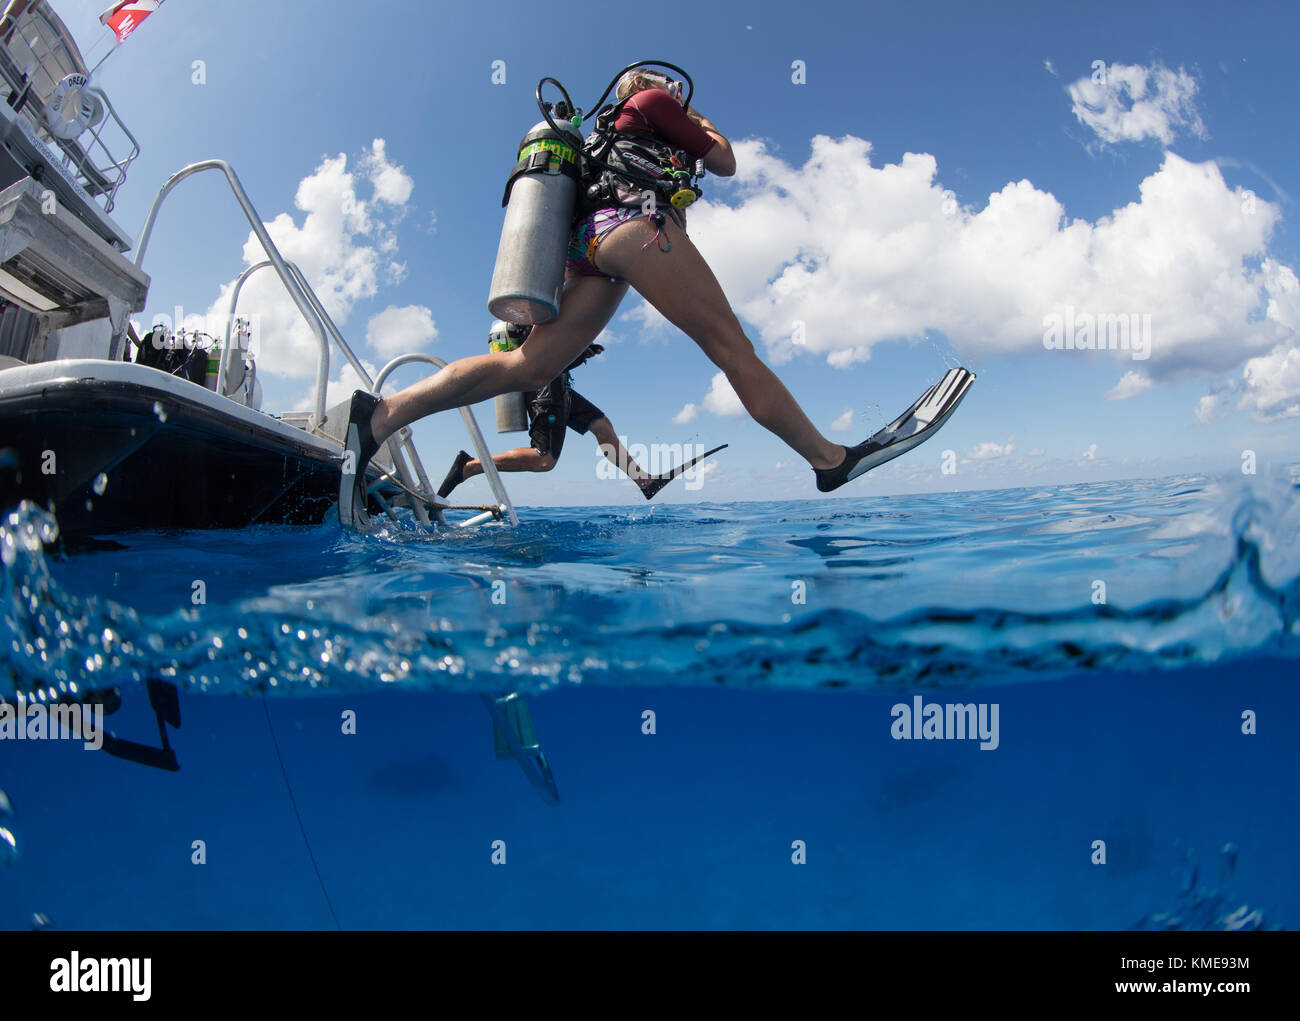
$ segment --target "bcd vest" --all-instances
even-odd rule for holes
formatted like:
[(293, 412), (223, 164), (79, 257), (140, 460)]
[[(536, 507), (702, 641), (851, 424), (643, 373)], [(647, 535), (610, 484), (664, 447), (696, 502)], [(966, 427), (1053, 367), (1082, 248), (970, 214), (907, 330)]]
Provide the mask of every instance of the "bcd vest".
[(618, 207), (641, 207), (646, 201), (646, 192), (652, 192), (657, 204), (670, 205), (671, 195), (681, 187), (682, 177), (672, 175), (684, 171), (689, 175), (695, 164), (695, 158), (653, 135), (641, 135), (615, 131), (612, 126), (626, 101), (599, 114), (596, 128), (584, 143), (583, 172), (579, 194), (575, 209), (575, 223), (599, 208)]

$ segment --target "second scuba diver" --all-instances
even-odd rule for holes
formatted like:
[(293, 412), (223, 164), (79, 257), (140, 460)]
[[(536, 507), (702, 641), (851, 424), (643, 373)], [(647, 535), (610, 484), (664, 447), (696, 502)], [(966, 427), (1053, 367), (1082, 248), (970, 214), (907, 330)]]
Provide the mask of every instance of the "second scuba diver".
[[(685, 462), (668, 473), (653, 475), (641, 468), (623, 446), (610, 421), (601, 410), (572, 388), (571, 372), (605, 349), (600, 345), (592, 344), (561, 373), (540, 389), (523, 394), (529, 425), (530, 446), (507, 451), (493, 456), (493, 463), (500, 472), (550, 472), (561, 457), (566, 427), (581, 435), (590, 432), (599, 444), (601, 453), (635, 483), (647, 500), (652, 499), (662, 488), (706, 457), (725, 448), (726, 443)], [(437, 492), (443, 500), (461, 483), (483, 472), (481, 461), (461, 449)], [(512, 339), (523, 344), (531, 331), (531, 327), (510, 325), (508, 329)]]

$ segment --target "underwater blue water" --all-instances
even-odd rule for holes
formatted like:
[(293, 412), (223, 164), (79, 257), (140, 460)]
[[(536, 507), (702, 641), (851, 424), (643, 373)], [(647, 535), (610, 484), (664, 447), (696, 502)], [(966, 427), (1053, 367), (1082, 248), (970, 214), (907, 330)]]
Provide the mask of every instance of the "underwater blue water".
[[(164, 773), (60, 741), (0, 741), (0, 826), (13, 832), (18, 854), (0, 853), (0, 928), (22, 928), (39, 911), (58, 929), (329, 927), (361, 928), (770, 927), (966, 928), (1293, 927), (1300, 922), (1300, 882), (1296, 878), (1300, 615), (1300, 494), (1290, 479), (1184, 477), (1037, 489), (790, 503), (522, 510), (523, 525), (424, 535), (406, 529), (355, 537), (334, 526), (114, 536), (121, 548), (61, 555), (40, 548), (53, 523), (31, 507), (8, 517), (1, 533), (0, 693), (14, 699), (121, 685), (124, 705), (107, 722), (120, 735), (157, 744), (142, 679), (167, 678), (181, 689), (182, 725), (169, 733), (182, 769)], [(514, 763), (495, 759), (490, 721), (478, 692), (524, 691), (563, 801), (546, 806)], [(996, 722), (995, 740), (902, 737), (897, 713), (920, 704), (977, 704)]]

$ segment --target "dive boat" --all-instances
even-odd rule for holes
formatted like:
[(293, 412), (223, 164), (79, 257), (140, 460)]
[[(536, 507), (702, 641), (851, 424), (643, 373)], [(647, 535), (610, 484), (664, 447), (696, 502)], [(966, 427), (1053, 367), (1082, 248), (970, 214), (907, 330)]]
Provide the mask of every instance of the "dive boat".
[[(443, 365), (427, 354), (400, 355), (372, 379), (324, 309), (302, 272), (281, 257), (229, 162), (209, 159), (180, 169), (158, 191), (137, 242), (111, 218), (117, 194), (141, 148), (94, 79), (67, 28), (44, 0), (11, 0), (0, 18), (0, 514), (27, 499), (54, 512), (62, 539), (73, 544), (132, 530), (242, 528), (252, 524), (318, 524), (337, 506), (348, 405), (324, 406), (331, 350), (339, 352), (375, 393), (395, 368), (413, 361)], [(179, 183), (205, 170), (223, 174), (267, 257), (242, 273), (233, 292), (224, 338), (201, 338), (153, 330), (138, 338), (128, 317), (144, 309), (150, 281), (142, 266), (150, 234), (165, 198)], [(317, 338), (318, 354), (313, 410), (275, 415), (260, 411), (261, 389), (237, 307), (240, 289), (251, 274), (267, 267), (278, 275)], [(473, 447), (486, 466), (494, 502), (453, 523), (428, 478), (407, 429), (390, 439), (367, 469), (369, 511), (393, 517), (403, 507), (416, 527), (518, 519), (471, 411), (461, 410)]]

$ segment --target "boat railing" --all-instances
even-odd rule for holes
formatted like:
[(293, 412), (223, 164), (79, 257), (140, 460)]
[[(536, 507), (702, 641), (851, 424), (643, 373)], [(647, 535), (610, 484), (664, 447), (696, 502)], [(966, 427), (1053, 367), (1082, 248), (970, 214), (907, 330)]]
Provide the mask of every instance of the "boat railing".
[[(373, 381), (332, 320), (297, 266), (286, 261), (278, 250), (232, 167), (226, 160), (212, 159), (191, 164), (174, 173), (160, 188), (149, 209), (136, 246), (135, 265), (141, 267), (162, 203), (177, 185), (193, 175), (210, 170), (221, 171), (268, 258), (242, 272), (232, 293), (226, 338), (219, 363), (217, 392), (223, 395), (232, 349), (230, 334), (241, 289), (251, 274), (265, 267), (272, 267), (317, 339), (318, 357), (312, 417), (308, 420), (308, 431), (321, 435), (327, 418), (325, 405), (328, 381), (330, 339), (335, 343), (365, 386), (375, 392), (396, 366), (422, 360), (441, 367), (446, 363), (421, 354), (404, 355), (385, 366), (378, 383)], [(409, 427), (405, 427), (387, 442), (397, 477), (404, 489), (418, 497), (408, 502), (419, 523), (428, 524), (426, 504), (441, 518), (440, 507), (414, 445)], [(514, 507), (492, 462), (492, 456), (470, 408), (459, 409), (501, 514), (513, 525), (519, 523)], [(124, 336), (115, 336), (109, 358), (121, 358)], [(414, 478), (401, 453), (404, 446), (416, 468)], [(467, 525), (493, 515), (489, 512), (463, 523)]]
[[(107, 213), (113, 210), (117, 193), (126, 178), (127, 170), (140, 153), (139, 143), (115, 109), (105, 92), (93, 84), (92, 77), (60, 22), (58, 29), (41, 8), (32, 6), (21, 15), (12, 14), (12, 3), (0, 18), (0, 83), (8, 89), (6, 101), (32, 125), (36, 136), (50, 151), (50, 157)], [(74, 109), (76, 119), (65, 117), (65, 108)]]
[[(140, 154), (140, 144), (117, 113), (102, 89), (92, 86), (87, 90), (102, 102), (108, 116), (102, 116), (79, 137), (67, 140), (55, 139), (64, 153), (63, 164), (71, 170), (88, 193), (103, 203), (105, 212), (112, 212), (118, 190), (125, 181), (128, 167)], [(111, 124), (116, 126), (122, 138), (105, 137), (105, 128)], [(114, 148), (123, 155), (114, 155)]]
[[(458, 409), (495, 498), (502, 507), (511, 524), (518, 524), (518, 519), (485, 440), (471, 409), (466, 405)], [(374, 393), (382, 393), (382, 388), (393, 370), (404, 365), (414, 363), (426, 363), (443, 370), (448, 364), (442, 359), (423, 353), (408, 353), (396, 357), (384, 366), (376, 377), (373, 386)], [(463, 522), (464, 526), (475, 524), (492, 515), (484, 514)], [(413, 458), (419, 467), (422, 481), (426, 487), (430, 485), (411, 447)]]

